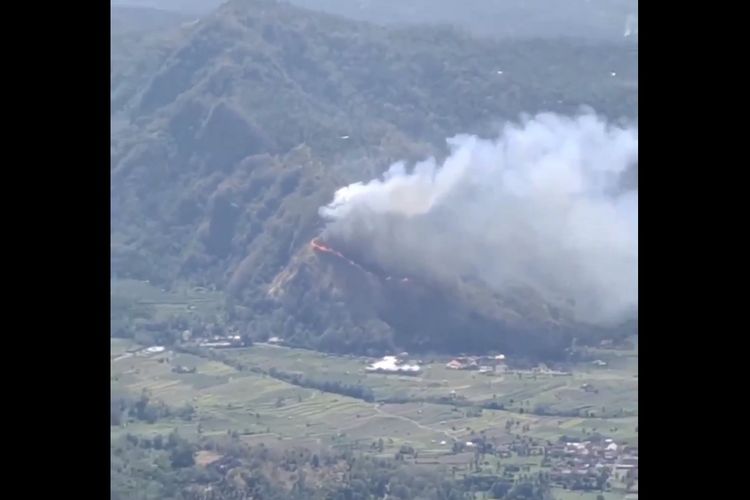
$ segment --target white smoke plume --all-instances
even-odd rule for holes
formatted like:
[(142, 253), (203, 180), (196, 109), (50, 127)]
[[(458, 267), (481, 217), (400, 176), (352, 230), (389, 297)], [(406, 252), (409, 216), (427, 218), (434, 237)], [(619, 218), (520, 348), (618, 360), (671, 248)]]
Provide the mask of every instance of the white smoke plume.
[(629, 14), (626, 19), (625, 30), (623, 36), (626, 38), (632, 36), (638, 36), (638, 17), (632, 14)]
[(573, 117), (544, 113), (504, 126), (498, 139), (491, 141), (471, 136), (458, 136), (448, 140), (451, 153), (441, 165), (431, 158), (408, 169), (404, 163), (396, 163), (379, 179), (351, 184), (336, 191), (333, 201), (319, 211), (328, 222), (326, 236), (358, 249), (386, 269), (437, 279), (471, 278), (480, 280), (494, 291), (503, 292), (515, 286), (531, 286), (548, 299), (574, 302), (576, 320), (605, 325), (637, 317), (638, 215), (638, 188), (623, 189), (622, 175), (637, 163), (637, 127), (616, 127), (589, 111)]

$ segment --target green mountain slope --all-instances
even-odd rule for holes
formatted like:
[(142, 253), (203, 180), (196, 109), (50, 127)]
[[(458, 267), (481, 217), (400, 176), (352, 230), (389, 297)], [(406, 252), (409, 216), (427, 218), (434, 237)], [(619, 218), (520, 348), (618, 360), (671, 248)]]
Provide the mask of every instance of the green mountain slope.
[(542, 38), (573, 37), (604, 40), (622, 40), (629, 16), (638, 18), (638, 2), (633, 0), (415, 0), (408, 1), (398, 0), (288, 0), (292, 4), (386, 25), (435, 24), (453, 25), (475, 35), (496, 38)]
[[(269, 296), (270, 286), (291, 269), (323, 227), (316, 210), (343, 184), (372, 177), (399, 159), (412, 160), (444, 152), (444, 139), (460, 132), (492, 135), (500, 121), (543, 110), (573, 112), (585, 104), (612, 118), (636, 118), (637, 54), (633, 47), (569, 40), (479, 41), (445, 28), (387, 29), (264, 0), (231, 1), (200, 21), (159, 36), (134, 39), (113, 68), (113, 108), (119, 120), (112, 138), (112, 264), (114, 274), (170, 285), (178, 281), (215, 286), (228, 292), (233, 321), (259, 335), (286, 327), (303, 344), (325, 348), (323, 323), (347, 330), (341, 335), (378, 330), (370, 342), (345, 344), (357, 349), (398, 344), (409, 324), (399, 327), (392, 314), (370, 309), (361, 314), (333, 294), (309, 295), (318, 316), (308, 320), (294, 311), (307, 289), (300, 286), (295, 300), (284, 302)], [(465, 301), (458, 318), (474, 315), (478, 299)], [(431, 347), (423, 337), (415, 345)]]

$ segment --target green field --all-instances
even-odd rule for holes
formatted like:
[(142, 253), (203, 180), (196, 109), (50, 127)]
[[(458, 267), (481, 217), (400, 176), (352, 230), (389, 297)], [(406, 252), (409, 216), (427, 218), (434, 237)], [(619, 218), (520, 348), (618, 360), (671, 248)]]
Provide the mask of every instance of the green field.
[[(447, 358), (419, 356), (423, 369), (418, 377), (365, 373), (365, 367), (374, 359), (354, 356), (342, 356), (259, 343), (251, 347), (216, 351), (198, 350), (192, 355), (175, 348), (156, 353), (145, 353), (144, 346), (128, 339), (111, 339), (111, 382), (113, 394), (128, 394), (136, 399), (145, 391), (153, 401), (158, 401), (175, 410), (190, 404), (195, 412), (190, 420), (176, 416), (161, 417), (153, 423), (132, 419), (124, 425), (110, 427), (113, 440), (128, 433), (143, 436), (165, 435), (176, 429), (186, 437), (222, 435), (235, 431), (245, 443), (281, 449), (300, 446), (310, 449), (340, 447), (391, 458), (406, 444), (419, 454), (408, 459), (428, 466), (448, 465), (455, 475), (470, 474), (473, 451), (452, 452), (454, 443), (464, 443), (484, 436), (496, 443), (511, 443), (523, 436), (543, 442), (556, 441), (563, 435), (584, 437), (596, 432), (621, 442), (637, 443), (638, 407), (638, 364), (636, 351), (590, 350), (589, 355), (607, 362), (606, 368), (584, 363), (572, 366), (568, 376), (511, 372), (491, 375), (446, 369)], [(113, 294), (135, 298), (139, 303), (152, 305), (157, 319), (186, 314), (209, 316), (221, 314), (223, 301), (219, 293), (189, 287), (167, 291), (139, 281), (121, 280), (112, 283)], [(281, 378), (297, 373), (317, 383), (330, 382), (370, 388), (374, 396), (374, 402), (298, 386)], [(502, 458), (489, 454), (482, 459), (481, 471), (496, 474), (506, 465), (517, 465), (530, 475), (542, 470), (539, 456), (514, 456)], [(597, 493), (583, 493), (555, 488), (552, 493), (560, 500), (596, 500)], [(603, 493), (606, 500), (623, 499), (625, 489), (613, 482), (614, 491)], [(504, 410), (478, 408), (489, 403), (503, 404)], [(176, 373), (176, 366), (195, 368), (194, 373)]]
[[(133, 348), (126, 341), (112, 340), (112, 386), (138, 396), (145, 389), (152, 397), (175, 407), (188, 403), (194, 406), (197, 416), (193, 421), (161, 420), (155, 424), (133, 423), (124, 428), (113, 428), (113, 432), (160, 433), (176, 428), (189, 434), (196, 433), (199, 421), (203, 434), (222, 433), (235, 429), (250, 443), (264, 442), (269, 445), (291, 441), (297, 444), (344, 445), (367, 450), (374, 440), (383, 439), (386, 445), (385, 453), (390, 453), (407, 443), (426, 456), (438, 456), (450, 452), (453, 440), (470, 440), (473, 435), (483, 432), (500, 438), (522, 433), (533, 437), (554, 440), (563, 434), (578, 435), (595, 430), (620, 440), (636, 441), (637, 417), (597, 418), (542, 416), (526, 412), (483, 409), (479, 416), (467, 416), (467, 408), (459, 405), (412, 402), (393, 404), (371, 403), (348, 397), (296, 386), (261, 373), (246, 370), (240, 371), (222, 362), (172, 351), (151, 355), (114, 356)], [(596, 404), (625, 403), (626, 394), (636, 390), (628, 385), (630, 380), (604, 370), (581, 371), (570, 377), (541, 378), (489, 377), (468, 372), (448, 370), (441, 365), (429, 365), (421, 378), (365, 374), (363, 359), (330, 356), (303, 350), (256, 345), (250, 348), (222, 351), (229, 358), (238, 358), (259, 368), (304, 372), (309, 377), (359, 383), (373, 387), (377, 398), (443, 396), (454, 390), (476, 402), (491, 399), (493, 394), (503, 398), (515, 397), (531, 406), (537, 401), (550, 400), (550, 394), (561, 393), (585, 381), (606, 382), (616, 387), (619, 381), (625, 386), (619, 391), (601, 390)], [(179, 374), (172, 371), (174, 365), (196, 367), (196, 373)], [(509, 419), (521, 422), (507, 433), (504, 426)], [(630, 409), (636, 411), (635, 401), (631, 401)]]
[(623, 494), (619, 492), (587, 492), (573, 491), (561, 488), (552, 488), (552, 494), (556, 500), (596, 500), (598, 495), (602, 495), (605, 500), (620, 500), (623, 498)]
[(223, 295), (219, 292), (197, 287), (177, 286), (173, 289), (167, 290), (158, 288), (146, 281), (127, 279), (111, 280), (111, 295), (132, 298), (143, 304), (153, 306), (155, 314), (154, 319), (159, 320), (168, 318), (172, 316), (188, 314), (207, 315), (218, 314), (222, 311), (223, 303)]
[[(478, 405), (495, 401), (512, 410), (532, 411), (539, 405), (543, 405), (549, 414), (570, 413), (582, 410), (593, 412), (595, 416), (618, 417), (637, 417), (637, 358), (634, 354), (600, 353), (610, 365), (604, 370), (588, 364), (577, 365), (570, 376), (539, 375), (522, 374), (486, 375), (477, 372), (452, 370), (445, 367), (445, 358), (424, 366), (423, 373), (417, 377), (365, 373), (364, 367), (373, 359), (335, 356), (304, 350), (265, 345), (256, 345), (251, 348), (227, 351), (226, 355), (231, 359), (265, 371), (272, 369), (314, 376), (316, 380), (327, 380), (367, 386), (373, 390), (377, 400), (407, 399), (424, 401), (455, 396)], [(585, 391), (581, 388), (585, 383), (593, 386), (598, 392)]]

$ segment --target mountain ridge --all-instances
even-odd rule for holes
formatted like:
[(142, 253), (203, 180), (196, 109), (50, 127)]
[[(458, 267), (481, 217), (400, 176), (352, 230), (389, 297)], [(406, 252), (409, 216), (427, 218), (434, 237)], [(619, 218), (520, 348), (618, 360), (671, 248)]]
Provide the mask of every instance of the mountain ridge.
[[(325, 227), (316, 212), (341, 185), (374, 177), (396, 160), (414, 161), (445, 153), (445, 138), (461, 132), (492, 136), (502, 121), (542, 109), (570, 113), (589, 104), (610, 118), (635, 117), (637, 90), (625, 84), (638, 78), (633, 48), (580, 41), (480, 41), (446, 28), (387, 29), (266, 0), (230, 1), (202, 20), (142, 49), (144, 74), (121, 75), (112, 88), (128, 89), (113, 97), (126, 124), (112, 136), (112, 270), (119, 276), (151, 280), (167, 287), (179, 282), (215, 286), (228, 291), (231, 320), (257, 336), (288, 329), (300, 344), (328, 348), (366, 326), (373, 345), (382, 350), (405, 338), (375, 311), (359, 314), (340, 305), (336, 296), (321, 296), (321, 317), (338, 326), (327, 341), (318, 321), (292, 320), (299, 312), (267, 295), (269, 288)], [(302, 303), (306, 292), (297, 287)]]

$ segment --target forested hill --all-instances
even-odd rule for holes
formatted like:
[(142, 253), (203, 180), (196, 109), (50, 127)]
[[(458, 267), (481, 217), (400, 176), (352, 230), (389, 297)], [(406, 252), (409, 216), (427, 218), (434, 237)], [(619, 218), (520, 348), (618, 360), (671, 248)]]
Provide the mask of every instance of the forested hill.
[(118, 122), (112, 137), (112, 266), (117, 276), (151, 280), (168, 286), (178, 280), (230, 289), (236, 303), (252, 317), (270, 314), (272, 306), (260, 300), (276, 276), (321, 229), (317, 208), (330, 200), (335, 189), (348, 182), (370, 178), (398, 159), (417, 159), (442, 149), (446, 137), (465, 132), (492, 135), (500, 121), (543, 110), (571, 113), (586, 104), (613, 119), (637, 117), (637, 47), (577, 40), (477, 40), (448, 28), (384, 28), (267, 0), (230, 1), (209, 16), (155, 36), (130, 37), (112, 67), (112, 108)]
[(387, 25), (442, 24), (460, 28), (474, 35), (498, 39), (515, 38), (543, 38), (576, 37), (594, 40), (633, 41), (637, 34), (638, 0), (409, 0), (287, 0), (293, 4)]

